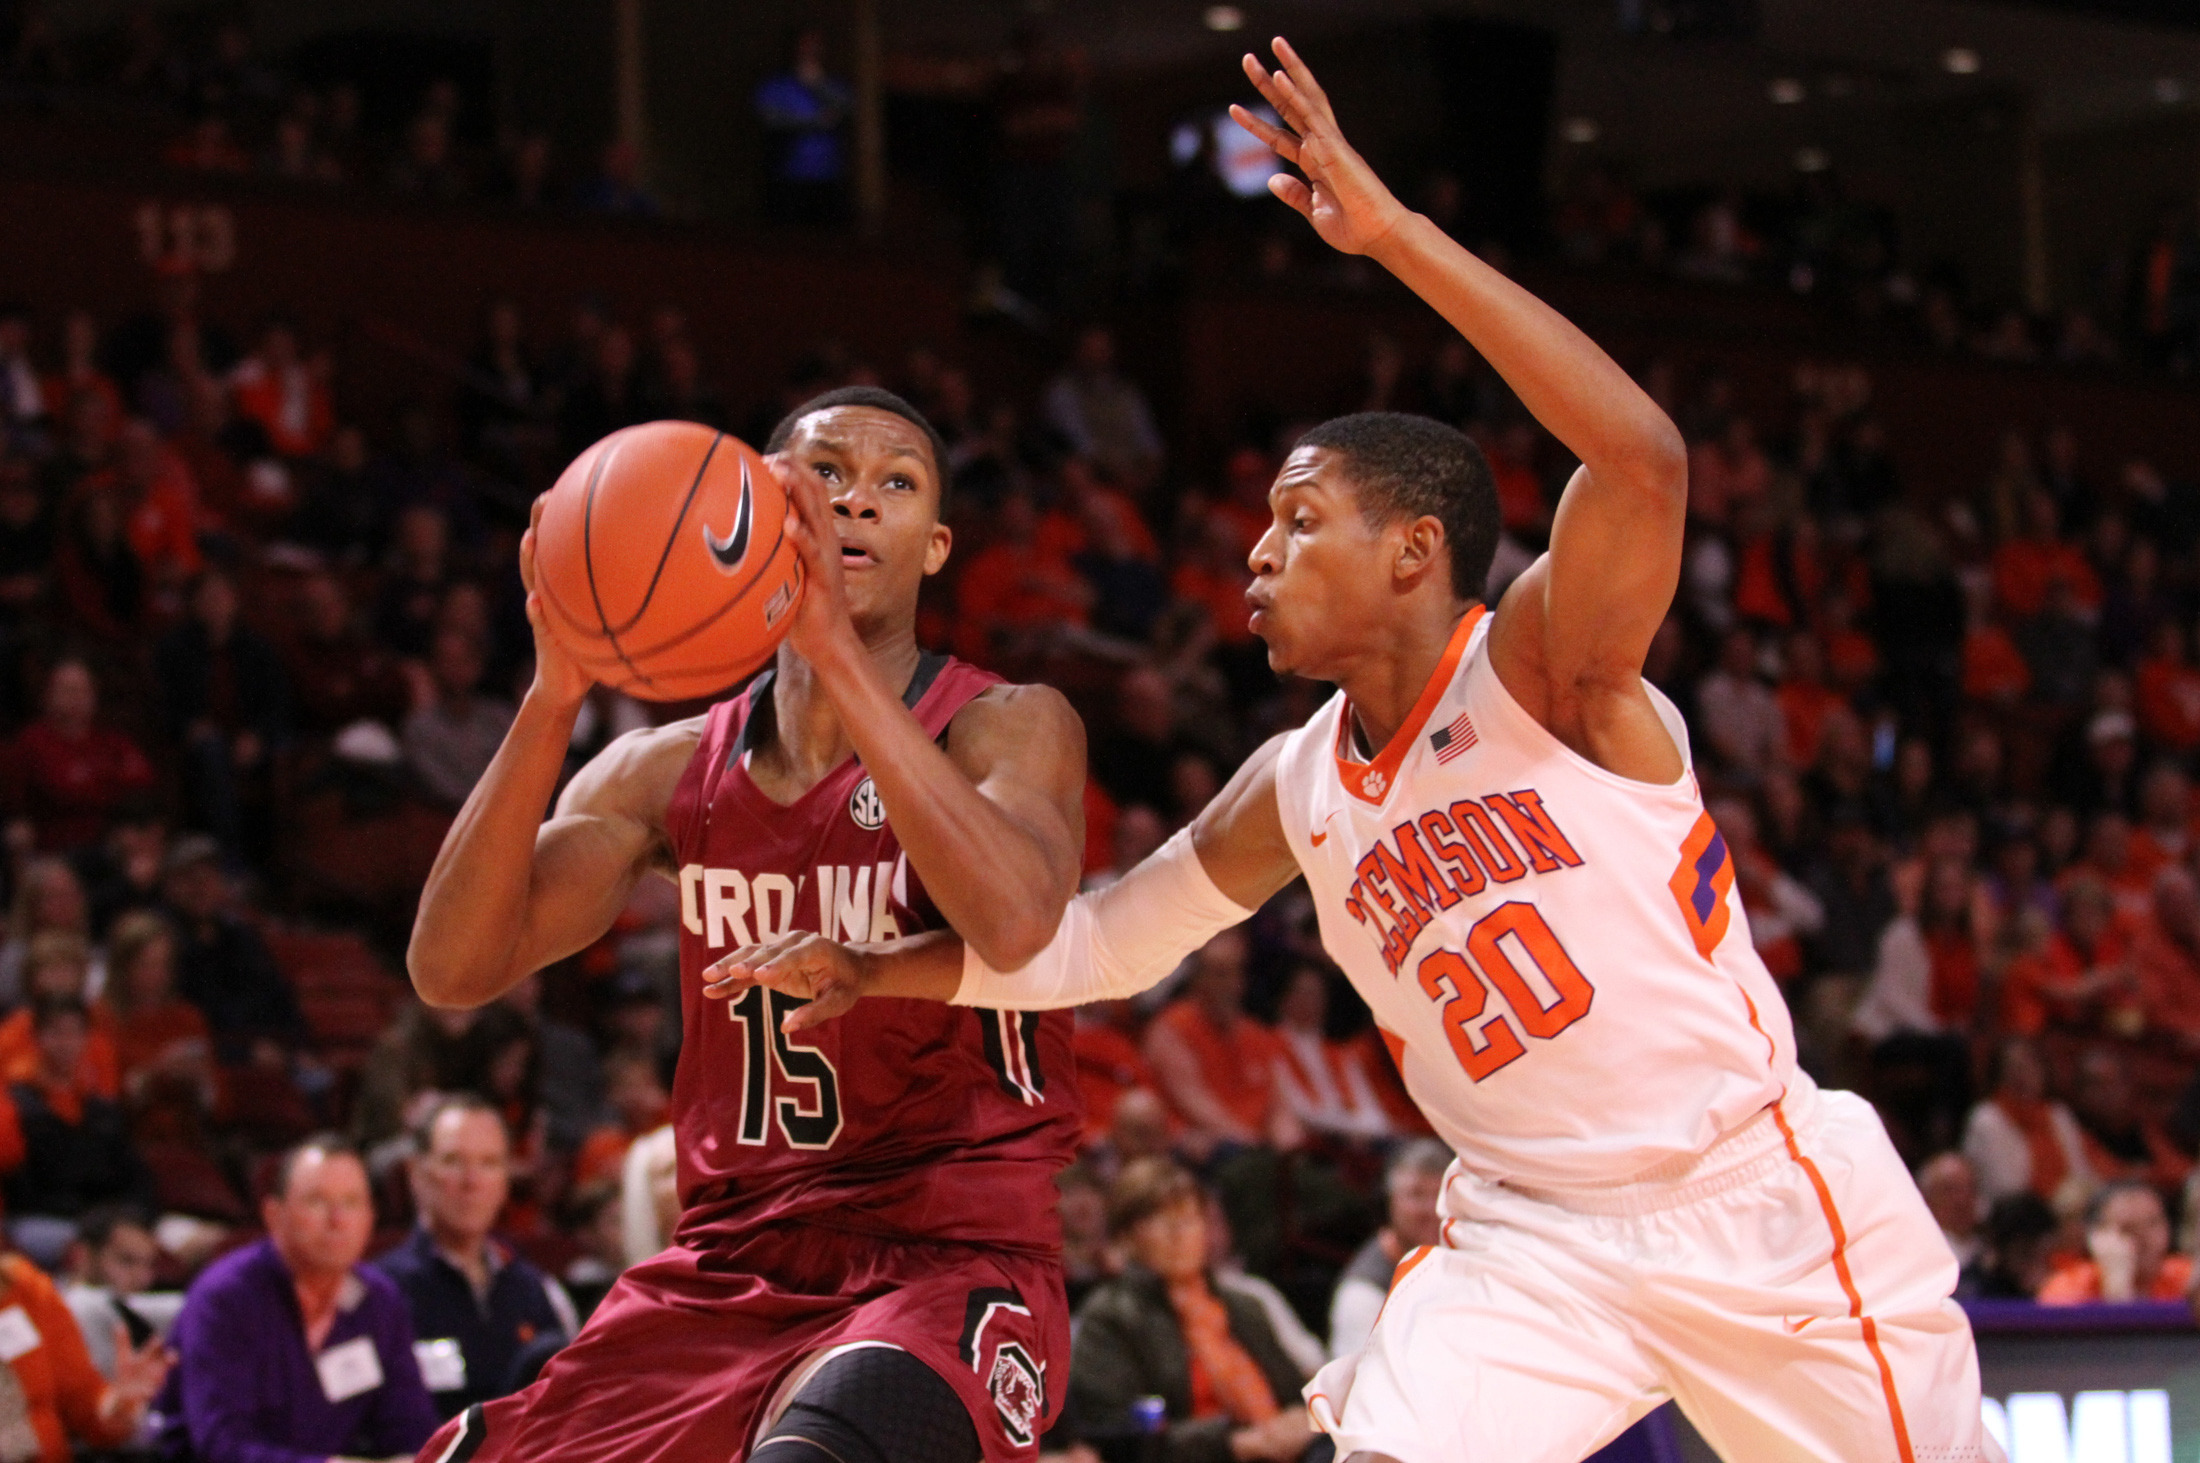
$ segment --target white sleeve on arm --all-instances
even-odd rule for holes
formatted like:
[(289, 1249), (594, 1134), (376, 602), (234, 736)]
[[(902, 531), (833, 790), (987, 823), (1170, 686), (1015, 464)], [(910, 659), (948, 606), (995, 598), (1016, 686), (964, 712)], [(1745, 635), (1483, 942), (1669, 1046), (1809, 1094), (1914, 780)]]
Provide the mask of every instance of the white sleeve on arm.
[(1113, 885), (1071, 900), (1050, 944), (1019, 971), (995, 972), (966, 945), (963, 979), (952, 1003), (989, 1009), (1028, 1010), (1062, 1009), (1102, 1000), (1126, 998), (1150, 988), (1217, 933), (1249, 919), (1255, 911), (1236, 904), (1216, 886), (1199, 859), (1187, 827)]

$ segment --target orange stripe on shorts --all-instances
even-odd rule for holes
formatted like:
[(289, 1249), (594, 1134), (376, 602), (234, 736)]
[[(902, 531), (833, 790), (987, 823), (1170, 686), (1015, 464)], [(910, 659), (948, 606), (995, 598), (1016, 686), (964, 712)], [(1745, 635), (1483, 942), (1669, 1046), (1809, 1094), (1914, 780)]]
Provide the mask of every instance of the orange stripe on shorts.
[(1839, 1282), (1849, 1304), (1849, 1315), (1859, 1321), (1862, 1337), (1877, 1366), (1894, 1433), (1900, 1463), (1916, 1463), (1890, 1365), (1879, 1342), (1874, 1319), (1863, 1312), (1862, 1300), (1854, 1282), (1846, 1254), (1847, 1236), (1829, 1187), (1817, 1165), (1802, 1151), (1783, 1110), (1776, 1102), (1772, 1111), (1789, 1155), (1808, 1176), (1830, 1229), (1833, 1241), (1832, 1262)]

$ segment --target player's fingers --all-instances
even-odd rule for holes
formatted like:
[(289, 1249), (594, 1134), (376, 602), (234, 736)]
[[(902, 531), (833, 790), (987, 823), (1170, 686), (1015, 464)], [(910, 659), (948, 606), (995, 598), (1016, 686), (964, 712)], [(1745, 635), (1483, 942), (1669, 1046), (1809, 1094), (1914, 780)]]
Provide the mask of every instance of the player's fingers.
[(856, 1004), (857, 994), (850, 986), (838, 985), (821, 991), (805, 1004), (789, 1012), (782, 1022), (782, 1030), (791, 1036), (821, 1026), (843, 1015)]
[(1326, 115), (1330, 112), (1328, 99), (1312, 72), (1286, 38), (1277, 35), (1272, 41), (1272, 50), (1282, 64), (1285, 75), (1315, 108)]
[(1311, 221), (1313, 208), (1313, 194), (1306, 182), (1296, 176), (1278, 172), (1268, 179), (1268, 187), (1273, 195)]
[(1284, 94), (1278, 86), (1279, 74), (1267, 71), (1250, 52), (1243, 57), (1243, 68), (1260, 95), (1289, 120), (1288, 115), (1284, 110)]
[(1287, 162), (1297, 163), (1300, 148), (1299, 139), (1287, 130), (1272, 124), (1240, 105), (1232, 104), (1229, 110), (1233, 120)]

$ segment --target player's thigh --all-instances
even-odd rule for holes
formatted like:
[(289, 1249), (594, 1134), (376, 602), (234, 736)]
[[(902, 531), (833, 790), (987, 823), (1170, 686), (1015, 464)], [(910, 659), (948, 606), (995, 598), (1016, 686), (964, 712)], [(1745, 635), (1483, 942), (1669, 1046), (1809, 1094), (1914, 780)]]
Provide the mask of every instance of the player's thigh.
[(1653, 1280), (1644, 1314), (1646, 1338), (1675, 1398), (1721, 1455), (1775, 1463), (1918, 1458), (1951, 1463), (2000, 1457), (1983, 1428), (1975, 1347), (1966, 1317), (1949, 1297), (1957, 1274), (1953, 1257), (1874, 1113), (1859, 1098), (1826, 1093), (1812, 1121), (1796, 1131), (1796, 1152), (1763, 1182), (1705, 1207), (1697, 1263)]
[(1367, 1452), (1408, 1463), (1577, 1463), (1618, 1435), (1659, 1401), (1654, 1373), (1611, 1303), (1565, 1273), (1525, 1258), (1522, 1245), (1502, 1243), (1469, 1251), (1434, 1249), (1403, 1268), (1366, 1347), (1357, 1358), (1339, 1358), (1318, 1373), (1305, 1392), (1317, 1421), (1335, 1440), (1339, 1458)]

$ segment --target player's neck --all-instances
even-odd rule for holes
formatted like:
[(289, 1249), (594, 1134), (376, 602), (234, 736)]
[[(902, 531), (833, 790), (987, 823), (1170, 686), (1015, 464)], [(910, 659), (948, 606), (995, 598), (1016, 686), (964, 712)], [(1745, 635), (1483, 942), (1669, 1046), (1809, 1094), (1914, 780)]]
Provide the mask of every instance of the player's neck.
[(1438, 603), (1408, 605), (1379, 628), (1368, 650), (1345, 667), (1337, 682), (1348, 697), (1358, 749), (1370, 758), (1379, 756), (1403, 726), (1441, 664), (1455, 630), (1473, 605), (1447, 599)]
[[(777, 751), (785, 766), (807, 783), (818, 779), (853, 753), (853, 743), (818, 669), (802, 657), (790, 653), (781, 655), (773, 694)], [(921, 657), (910, 625), (898, 625), (877, 633), (859, 629), (867, 658), (885, 684), (900, 693), (914, 675)]]

